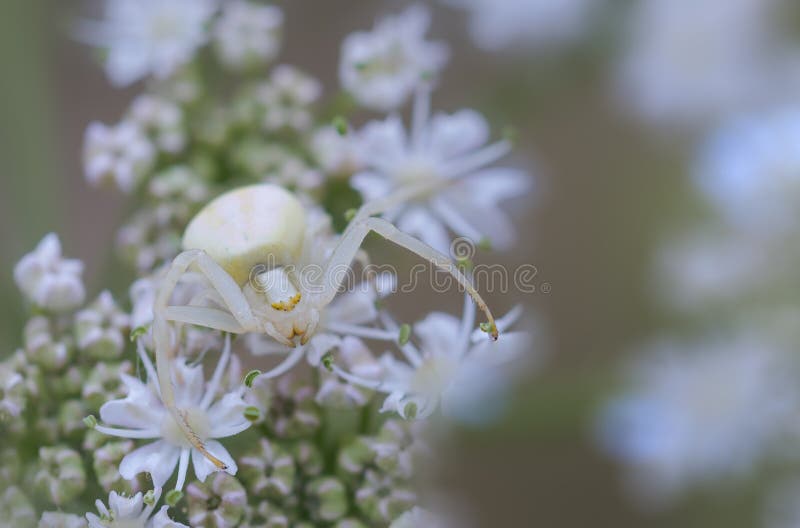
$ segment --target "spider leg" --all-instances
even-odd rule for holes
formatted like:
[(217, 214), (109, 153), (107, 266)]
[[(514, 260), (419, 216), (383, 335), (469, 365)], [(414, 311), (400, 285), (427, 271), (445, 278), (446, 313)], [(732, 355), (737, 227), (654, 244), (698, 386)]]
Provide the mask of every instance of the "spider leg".
[[(232, 327), (235, 321), (237, 330), (246, 331), (258, 327), (258, 322), (240, 288), (230, 276), (204, 252), (200, 250), (189, 250), (178, 255), (173, 261), (159, 288), (154, 305), (153, 332), (158, 380), (162, 400), (190, 444), (210, 460), (219, 469), (224, 470), (228, 467), (220, 460), (207, 451), (202, 441), (189, 424), (185, 412), (177, 408), (170, 373), (170, 338), (168, 321), (173, 318), (183, 322), (190, 322), (194, 324), (212, 324), (214, 328), (221, 324)], [(221, 310), (199, 307), (169, 307), (168, 304), (176, 285), (192, 264), (196, 264), (200, 271), (208, 280), (231, 313), (227, 314)]]
[(439, 252), (410, 235), (401, 231), (384, 219), (375, 217), (367, 217), (353, 222), (342, 236), (327, 264), (323, 276), (322, 290), (317, 300), (321, 306), (330, 303), (340, 288), (343, 277), (341, 271), (349, 268), (350, 264), (368, 233), (373, 231), (390, 241), (416, 254), (441, 269), (450, 273), (472, 298), (480, 310), (484, 312), (491, 329), (490, 333), (491, 339), (496, 339), (498, 334), (494, 319), (487, 305), (470, 281), (448, 257)]

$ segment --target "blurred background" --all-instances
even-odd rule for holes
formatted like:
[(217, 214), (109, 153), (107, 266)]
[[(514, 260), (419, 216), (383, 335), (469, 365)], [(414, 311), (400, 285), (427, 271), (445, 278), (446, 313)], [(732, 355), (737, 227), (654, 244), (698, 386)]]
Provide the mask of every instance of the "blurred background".
[[(433, 2), (432, 38), (448, 42), (452, 55), (434, 95), (434, 108), (450, 111), (467, 106), (485, 113), (497, 132), (513, 126), (516, 140), (512, 164), (530, 168), (536, 177), (536, 191), (507, 204), (521, 233), (515, 250), (486, 257), (510, 267), (532, 262), (549, 291), (490, 299), (501, 313), (519, 301), (533, 308), (538, 318), (540, 366), (519, 382), (504, 418), (487, 430), (464, 428), (441, 455), (444, 461), (436, 483), (481, 526), (743, 527), (761, 525), (774, 481), (774, 468), (747, 471), (730, 480), (724, 468), (696, 487), (690, 482), (664, 500), (643, 499), (630, 491), (630, 460), (598, 438), (607, 403), (628, 391), (628, 367), (657, 337), (676, 336), (696, 342), (749, 318), (737, 311), (743, 304), (792, 308), (796, 299), (784, 289), (780, 301), (732, 298), (712, 313), (704, 308), (705, 297), (689, 297), (733, 262), (723, 257), (703, 259), (699, 286), (680, 283), (688, 272), (683, 256), (670, 268), (678, 278), (664, 286), (659, 274), (667, 244), (707, 225), (718, 215), (694, 180), (700, 149), (729, 118), (790, 103), (800, 42), (792, 39), (797, 12), (777, 1), (711, 0), (703, 8), (690, 1), (563, 1), (563, 14), (539, 5), (558, 2), (507, 0), (496, 2)], [(0, 156), (0, 296), (4, 309), (0, 324), (0, 346), (11, 352), (20, 345), (25, 313), (10, 270), (49, 231), (58, 231), (67, 255), (84, 260), (89, 299), (106, 286), (120, 292), (133, 276), (112, 255), (115, 233), (131, 210), (121, 195), (90, 188), (84, 181), (81, 157), (84, 130), (90, 121), (116, 122), (139, 88), (111, 88), (92, 49), (70, 37), (70, 20), (98, 9), (91, 1), (6, 0), (0, 4)], [(338, 0), (277, 2), (287, 15), (281, 60), (314, 73), (330, 93), (338, 89), (339, 44), (350, 31), (369, 28), (380, 14), (399, 11), (407, 2)], [(497, 41), (496, 30), (475, 28), (486, 15), (481, 10), (517, 9), (499, 20), (551, 20), (550, 24), (525, 22), (512, 42)], [(419, 299), (397, 300), (399, 310), (411, 313)], [(755, 78), (763, 85), (745, 89), (738, 80)], [(756, 327), (774, 320), (763, 309)], [(774, 249), (773, 258), (791, 258), (788, 251)], [(702, 383), (728, 383), (711, 374)], [(786, 199), (783, 190), (763, 199)], [(686, 70), (668, 71), (673, 60)], [(565, 24), (563, 35), (552, 28)], [(729, 93), (734, 84), (744, 93)], [(761, 197), (752, 191), (743, 200)]]

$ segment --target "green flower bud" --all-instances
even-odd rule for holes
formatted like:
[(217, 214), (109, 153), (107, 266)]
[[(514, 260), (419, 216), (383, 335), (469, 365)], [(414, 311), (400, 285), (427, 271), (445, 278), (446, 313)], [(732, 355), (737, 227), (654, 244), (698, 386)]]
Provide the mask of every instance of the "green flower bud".
[(320, 477), (310, 482), (306, 488), (306, 506), (315, 520), (329, 522), (337, 520), (347, 513), (349, 509), (349, 504), (346, 487), (337, 479), (333, 477)]
[(71, 358), (72, 340), (60, 329), (61, 323), (57, 320), (42, 316), (37, 316), (30, 319), (25, 326), (24, 333), (25, 352), (29, 360), (47, 370), (60, 370)]
[(39, 455), (38, 468), (33, 476), (32, 482), (35, 490), (43, 498), (54, 504), (61, 506), (75, 498), (84, 490), (86, 483), (86, 476), (80, 455), (74, 450), (60, 446), (54, 447), (43, 447), (39, 449)]
[(237, 526), (244, 516), (247, 503), (247, 496), (241, 483), (235, 478), (223, 472), (217, 472), (208, 477), (205, 483), (195, 481), (187, 486), (188, 517), (190, 525), (197, 528), (225, 528)]
[(364, 470), (375, 458), (375, 453), (369, 443), (365, 438), (360, 437), (355, 439), (341, 449), (340, 449), (337, 461), (338, 470), (338, 474), (347, 480), (351, 481), (361, 475)]
[(85, 429), (85, 424), (83, 420), (86, 415), (86, 409), (80, 400), (68, 400), (62, 404), (58, 412), (58, 425), (61, 435), (61, 439), (66, 439), (72, 441), (78, 441), (83, 434)]
[(367, 528), (367, 525), (356, 519), (349, 518), (338, 521), (334, 526), (334, 528)]
[(128, 315), (119, 309), (110, 292), (104, 290), (93, 303), (76, 314), (74, 328), (77, 345), (79, 349), (93, 359), (105, 360), (118, 358), (122, 354), (125, 344), (125, 338), (130, 324)]
[(271, 443), (265, 438), (261, 438), (256, 446), (252, 448), (239, 459), (239, 476), (246, 485), (251, 497), (263, 497), (279, 499), (287, 497), (293, 490), (296, 470), (295, 462), (290, 453), (275, 443)]
[(366, 470), (364, 481), (355, 494), (355, 502), (357, 507), (368, 520), (378, 523), (385, 523), (391, 521), (413, 506), (417, 500), (416, 494), (405, 486), (403, 482), (373, 470)]
[(322, 471), (324, 466), (323, 456), (320, 450), (312, 443), (308, 441), (301, 441), (293, 446), (291, 450), (300, 473), (305, 476), (311, 477), (319, 475)]
[(115, 491), (121, 494), (128, 495), (132, 495), (141, 490), (142, 486), (140, 481), (136, 479), (129, 481), (123, 478), (119, 473), (119, 465), (123, 457), (129, 453), (135, 448), (135, 443), (131, 440), (110, 441), (92, 452), (93, 462), (93, 468), (99, 484), (106, 492)]
[(96, 364), (89, 373), (83, 386), (81, 394), (88, 408), (92, 411), (97, 411), (104, 402), (122, 398), (125, 392), (125, 388), (120, 379), (120, 373), (133, 374), (133, 368), (130, 361), (124, 361), (120, 363), (109, 363), (101, 362)]

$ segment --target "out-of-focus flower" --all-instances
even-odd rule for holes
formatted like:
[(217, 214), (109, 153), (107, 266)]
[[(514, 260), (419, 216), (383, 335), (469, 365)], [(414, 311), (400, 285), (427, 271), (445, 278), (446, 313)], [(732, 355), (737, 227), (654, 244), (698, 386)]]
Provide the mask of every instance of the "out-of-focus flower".
[(168, 506), (164, 505), (155, 515), (151, 516), (161, 494), (161, 489), (157, 487), (152, 496), (144, 495), (140, 492), (132, 497), (124, 497), (113, 491), (109, 492), (108, 507), (99, 500), (95, 502), (99, 515), (92, 513), (86, 513), (86, 518), (89, 524), (89, 528), (190, 528), (186, 525), (171, 520), (167, 514)]
[(84, 42), (107, 50), (105, 65), (108, 78), (114, 85), (125, 86), (152, 75), (158, 79), (165, 79), (174, 73), (182, 66), (192, 60), (196, 50), (207, 41), (205, 25), (216, 9), (217, 1), (211, 0), (106, 0), (105, 5), (105, 18), (101, 21), (83, 21), (77, 26), (76, 36)]
[(444, 3), (467, 10), (470, 16), (469, 29), (473, 41), (480, 48), (494, 51), (515, 46), (538, 52), (549, 50), (576, 40), (585, 33), (600, 2), (596, 0), (443, 0)]
[(415, 88), (437, 74), (447, 60), (449, 52), (443, 43), (425, 41), (425, 35), (430, 24), (430, 14), (426, 7), (415, 5), (398, 15), (386, 17), (379, 21), (370, 32), (356, 32), (349, 35), (342, 44), (339, 72), (340, 81), (344, 89), (351, 93), (359, 104), (375, 110), (384, 111), (395, 109), (404, 103)]
[(276, 6), (259, 4), (244, 0), (231, 0), (223, 4), (221, 15), (215, 23), (212, 32), (216, 51), (221, 63), (225, 66), (235, 70), (239, 70), (262, 65), (276, 57), (280, 47), (283, 22), (283, 12)]
[(702, 150), (695, 174), (695, 180), (699, 188), (724, 219), (736, 229), (755, 232), (763, 236), (774, 236), (797, 228), (800, 223), (800, 133), (800, 107), (794, 106), (734, 118), (715, 132)]
[(720, 478), (741, 475), (751, 470), (788, 431), (799, 401), (788, 353), (767, 344), (758, 335), (744, 335), (693, 344), (666, 341), (656, 344), (649, 354), (633, 365), (631, 390), (610, 403), (603, 414), (599, 426), (599, 440), (606, 451), (630, 465), (633, 488), (643, 499), (659, 502), (668, 501), (689, 486), (706, 484)]
[(173, 153), (181, 152), (186, 143), (186, 136), (183, 123), (183, 112), (179, 106), (165, 98), (148, 94), (144, 94), (137, 97), (131, 105), (129, 112), (129, 118), (134, 123), (151, 138), (154, 145), (164, 152)]
[(699, 3), (689, 0), (644, 0), (636, 4), (629, 19), (627, 51), (619, 67), (619, 83), (622, 102), (646, 119), (658, 124), (678, 124), (702, 122), (726, 112), (754, 104), (767, 97), (778, 95), (777, 90), (788, 90), (786, 75), (793, 69), (776, 57), (783, 55), (775, 50), (777, 30), (771, 22), (777, 2), (769, 0), (709, 0)]
[(401, 515), (391, 523), (389, 528), (415, 528), (423, 526), (427, 528), (446, 528), (450, 527), (435, 515), (428, 511), (418, 507), (414, 507)]
[(0, 365), (0, 424), (5, 424), (9, 419), (18, 417), (25, 408), (26, 400), (26, 391), (23, 376), (14, 370), (8, 362), (2, 362)]
[(32, 483), (35, 490), (45, 499), (51, 503), (61, 506), (67, 503), (79, 495), (84, 489), (86, 485), (86, 475), (80, 454), (69, 448), (62, 446), (40, 447), (39, 452), (38, 467), (32, 477)]
[(22, 528), (33, 528), (36, 523), (36, 514), (28, 498), (17, 486), (9, 486), (0, 493), (0, 517), (11, 526)]
[(90, 123), (86, 130), (84, 140), (83, 161), (86, 180), (93, 186), (113, 186), (126, 193), (131, 192), (146, 173), (152, 166), (155, 159), (155, 149), (140, 127), (128, 120), (124, 120), (116, 125), (110, 126), (97, 122)]
[(282, 64), (273, 69), (269, 80), (256, 88), (255, 97), (261, 107), (262, 125), (266, 131), (273, 132), (285, 129), (304, 132), (312, 127), (314, 118), (310, 107), (320, 97), (322, 90), (320, 83), (314, 78), (292, 66)]
[(192, 482), (187, 486), (188, 518), (192, 526), (198, 528), (231, 528), (237, 526), (244, 515), (247, 502), (247, 496), (244, 488), (238, 480), (224, 473), (217, 473), (204, 483), (198, 482)]
[(308, 165), (287, 147), (261, 139), (251, 138), (238, 144), (234, 150), (233, 157), (236, 165), (253, 178), (275, 183), (291, 189), (308, 190), (319, 186), (323, 181), (323, 177), (319, 172)]
[(360, 133), (361, 148), (365, 155), (365, 170), (353, 176), (352, 184), (368, 201), (394, 193), (412, 193), (413, 198), (385, 215), (402, 230), (419, 238), (439, 251), (447, 253), (450, 247), (449, 230), (476, 243), (487, 239), (498, 250), (511, 247), (515, 239), (515, 230), (499, 203), (529, 191), (531, 180), (522, 170), (487, 167), (508, 153), (511, 147), (510, 141), (502, 140), (489, 145), (489, 126), (484, 117), (472, 110), (461, 110), (455, 113), (429, 116), (429, 92), (421, 89), (415, 101), (411, 130), (407, 133), (399, 116), (393, 115), (384, 120), (368, 123)]
[(102, 291), (94, 303), (77, 313), (75, 317), (75, 334), (78, 347), (92, 358), (105, 360), (118, 358), (124, 349), (126, 336), (129, 326), (129, 317), (116, 304), (110, 291)]
[[(177, 489), (181, 489), (185, 481), (190, 459), (193, 463), (195, 477), (202, 482), (218, 468), (190, 443), (162, 401), (155, 383), (155, 370), (144, 349), (140, 348), (140, 357), (148, 374), (148, 384), (125, 374), (120, 375), (128, 390), (127, 398), (108, 402), (100, 408), (100, 417), (105, 423), (120, 427), (96, 425), (95, 429), (103, 433), (124, 438), (152, 439), (156, 441), (138, 448), (124, 457), (119, 467), (120, 475), (130, 480), (140, 473), (149, 473), (155, 486), (162, 487), (178, 467)], [(222, 376), (219, 369), (225, 370), (230, 343), (226, 341), (226, 348), (209, 385), (205, 387), (202, 366), (188, 366), (184, 358), (176, 358), (172, 368), (176, 404), (186, 412), (186, 420), (206, 449), (226, 465), (225, 471), (235, 475), (238, 466), (226, 449), (216, 439), (236, 435), (251, 425), (244, 415), (245, 404), (238, 391), (228, 393), (214, 403), (218, 385)]]
[(71, 310), (83, 303), (85, 296), (84, 286), (81, 277), (83, 270), (83, 263), (75, 259), (66, 259), (62, 257), (60, 240), (55, 233), (50, 233), (43, 238), (34, 250), (23, 257), (16, 265), (14, 269), (14, 277), (17, 285), (28, 300), (41, 308), (58, 312)]
[(310, 142), (310, 148), (317, 162), (325, 173), (332, 176), (348, 177), (361, 169), (363, 165), (363, 154), (354, 134), (347, 132), (343, 134), (332, 126), (326, 126), (315, 130)]
[(512, 373), (507, 364), (515, 359), (520, 359), (531, 349), (532, 341), (526, 332), (508, 332), (507, 328), (511, 326), (519, 316), (518, 308), (496, 322), (503, 336), (497, 341), (488, 340), (480, 330), (474, 330), (475, 307), (468, 298), (462, 320), (451, 315), (439, 312), (432, 313), (413, 327), (420, 340), (420, 349), (408, 342), (401, 346), (404, 362), (387, 353), (380, 360), (381, 373), (372, 378), (353, 374), (334, 364), (332, 369), (348, 382), (388, 394), (381, 411), (395, 411), (405, 418), (424, 418), (430, 416), (440, 405), (446, 415), (467, 422), (482, 422), (496, 413), (502, 400), (503, 389), (508, 386)]
[(86, 528), (87, 526), (86, 520), (76, 515), (60, 512), (50, 511), (48, 512), (44, 512), (40, 518), (37, 528)]
[(294, 490), (294, 483), (296, 470), (294, 460), (290, 453), (278, 445), (269, 441), (265, 438), (261, 438), (257, 444), (239, 459), (241, 478), (246, 484), (251, 497), (262, 497), (278, 499), (282, 499), (290, 495)]
[(133, 440), (109, 441), (92, 452), (93, 460), (93, 468), (99, 484), (106, 492), (113, 491), (124, 492), (128, 494), (139, 491), (139, 480), (135, 479), (130, 481), (123, 479), (118, 470), (119, 464), (124, 457), (133, 450), (135, 446)]

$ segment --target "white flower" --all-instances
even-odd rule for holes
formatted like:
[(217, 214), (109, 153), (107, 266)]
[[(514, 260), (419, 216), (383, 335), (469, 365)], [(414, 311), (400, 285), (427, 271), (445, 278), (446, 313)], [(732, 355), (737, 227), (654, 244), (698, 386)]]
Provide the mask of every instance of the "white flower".
[(688, 486), (712, 483), (717, 479), (744, 474), (766, 456), (782, 435), (789, 433), (798, 401), (798, 392), (786, 351), (768, 344), (761, 336), (743, 334), (694, 344), (667, 341), (656, 344), (649, 354), (633, 365), (631, 390), (612, 401), (601, 416), (599, 435), (602, 445), (613, 455), (630, 465), (633, 488), (643, 498), (656, 501), (667, 501)]
[(442, 43), (425, 41), (424, 36), (430, 24), (430, 12), (425, 8), (416, 4), (399, 15), (386, 17), (377, 23), (371, 32), (356, 32), (348, 36), (342, 44), (339, 75), (343, 88), (351, 93), (359, 104), (372, 109), (386, 111), (399, 107), (425, 78), (435, 75), (444, 65), (448, 56), (447, 48)]
[(706, 197), (734, 228), (772, 235), (789, 232), (800, 225), (800, 158), (800, 106), (789, 106), (767, 112), (734, 118), (715, 132), (702, 150), (695, 174), (695, 181)]
[(87, 128), (84, 139), (83, 161), (86, 180), (91, 186), (112, 185), (127, 193), (132, 191), (144, 174), (152, 167), (155, 157), (155, 149), (140, 127), (127, 119), (114, 126), (108, 126), (98, 122), (92, 122)]
[(113, 491), (109, 492), (108, 507), (99, 499), (95, 502), (99, 515), (92, 513), (86, 513), (86, 518), (89, 524), (88, 528), (188, 528), (187, 526), (170, 519), (167, 513), (168, 506), (162, 506), (156, 514), (151, 516), (155, 506), (161, 494), (161, 490), (158, 486), (154, 491), (154, 496), (147, 498), (140, 492), (132, 497), (124, 497)]
[(789, 88), (786, 77), (795, 69), (776, 57), (782, 55), (774, 49), (776, 29), (770, 21), (775, 2), (768, 0), (645, 0), (637, 3), (629, 20), (627, 49), (619, 69), (619, 86), (622, 103), (654, 123), (679, 124), (705, 120), (755, 102), (778, 91), (796, 91), (796, 82)]
[(133, 102), (129, 111), (129, 116), (132, 122), (138, 125), (141, 129), (151, 136), (156, 146), (165, 152), (174, 153), (180, 152), (184, 148), (186, 141), (183, 125), (183, 113), (180, 107), (168, 99), (147, 94), (143, 94), (137, 97)]
[(257, 88), (255, 96), (263, 111), (262, 123), (265, 130), (272, 132), (287, 128), (302, 132), (308, 130), (313, 124), (313, 117), (310, 106), (320, 97), (322, 90), (320, 83), (314, 78), (289, 65), (279, 65), (274, 68), (268, 82), (264, 83)]
[(469, 27), (472, 39), (478, 47), (487, 50), (498, 50), (517, 45), (536, 51), (547, 49), (573, 41), (583, 34), (599, 1), (593, 0), (442, 0), (445, 3), (468, 10), (470, 16)]
[(107, 49), (106, 72), (110, 81), (117, 86), (126, 86), (151, 75), (158, 79), (165, 79), (174, 73), (183, 65), (192, 60), (196, 50), (207, 41), (205, 25), (216, 9), (216, 0), (105, 0), (105, 19), (101, 21), (83, 21), (77, 29), (77, 37), (89, 44)]
[(41, 308), (54, 311), (67, 311), (75, 308), (82, 304), (85, 298), (85, 290), (81, 277), (83, 270), (83, 263), (75, 259), (66, 259), (62, 257), (60, 240), (55, 233), (50, 233), (41, 240), (34, 251), (24, 256), (16, 265), (14, 269), (14, 278), (17, 285), (28, 300)]
[[(145, 366), (148, 380), (146, 384), (138, 379), (124, 374), (119, 375), (129, 391), (126, 398), (105, 403), (100, 410), (100, 418), (106, 423), (117, 427), (99, 425), (95, 427), (99, 432), (120, 437), (156, 440), (151, 443), (138, 448), (121, 459), (119, 471), (123, 478), (130, 480), (140, 473), (149, 472), (155, 486), (162, 487), (178, 467), (178, 477), (175, 489), (182, 489), (191, 458), (197, 480), (204, 481), (209, 474), (218, 470), (199, 450), (188, 441), (172, 414), (163, 404), (157, 387), (155, 370), (143, 346), (139, 346), (139, 355)], [(214, 374), (206, 387), (201, 366), (188, 366), (184, 358), (177, 358), (171, 368), (177, 406), (185, 413), (185, 419), (209, 453), (224, 463), (226, 472), (236, 474), (237, 465), (226, 449), (216, 439), (235, 435), (248, 428), (251, 423), (244, 418), (245, 405), (240, 391), (229, 392), (215, 401), (215, 396), (230, 354), (230, 343), (228, 339)]]
[(360, 149), (360, 145), (354, 135), (349, 133), (341, 134), (332, 126), (326, 126), (316, 130), (310, 141), (310, 147), (315, 159), (326, 174), (341, 176), (349, 176), (361, 169), (363, 165), (363, 154)]
[(360, 133), (361, 149), (365, 156), (366, 169), (353, 177), (352, 184), (368, 201), (394, 193), (416, 191), (416, 198), (386, 214), (401, 230), (416, 236), (439, 251), (447, 253), (450, 246), (449, 229), (457, 235), (469, 238), (475, 243), (487, 238), (497, 249), (507, 249), (514, 243), (515, 231), (499, 202), (524, 193), (530, 188), (530, 180), (524, 172), (516, 169), (486, 167), (508, 153), (512, 145), (505, 139), (489, 145), (489, 127), (484, 117), (472, 110), (464, 109), (452, 114), (437, 114), (429, 118), (429, 93), (421, 89), (415, 102), (411, 131), (407, 133), (399, 116), (393, 115), (385, 120), (368, 123)]
[(25, 407), (26, 391), (23, 376), (15, 371), (9, 361), (0, 363), (0, 423), (7, 421), (9, 417), (14, 418), (18, 417)]
[(283, 13), (278, 7), (270, 5), (260, 5), (246, 0), (232, 0), (225, 3), (221, 15), (216, 22), (213, 29), (213, 37), (216, 50), (222, 64), (234, 69), (241, 69), (267, 62), (275, 58), (279, 50), (283, 18)]
[[(520, 308), (515, 309), (496, 322), (502, 337), (497, 341), (490, 341), (482, 331), (474, 329), (475, 307), (467, 300), (462, 320), (446, 313), (434, 312), (413, 326), (414, 332), (419, 338), (420, 348), (409, 342), (401, 346), (404, 361), (388, 353), (379, 360), (380, 370), (361, 374), (351, 373), (334, 364), (332, 369), (349, 382), (388, 394), (381, 411), (395, 411), (404, 418), (426, 418), (440, 407), (445, 415), (465, 422), (482, 423), (496, 415), (502, 404), (502, 393), (510, 384), (513, 372), (507, 364), (530, 353), (531, 339), (526, 332), (506, 332), (520, 315)], [(361, 369), (374, 369), (375, 365), (362, 360)], [(392, 327), (396, 324), (384, 317), (383, 322)], [(341, 343), (341, 349), (348, 343)]]

